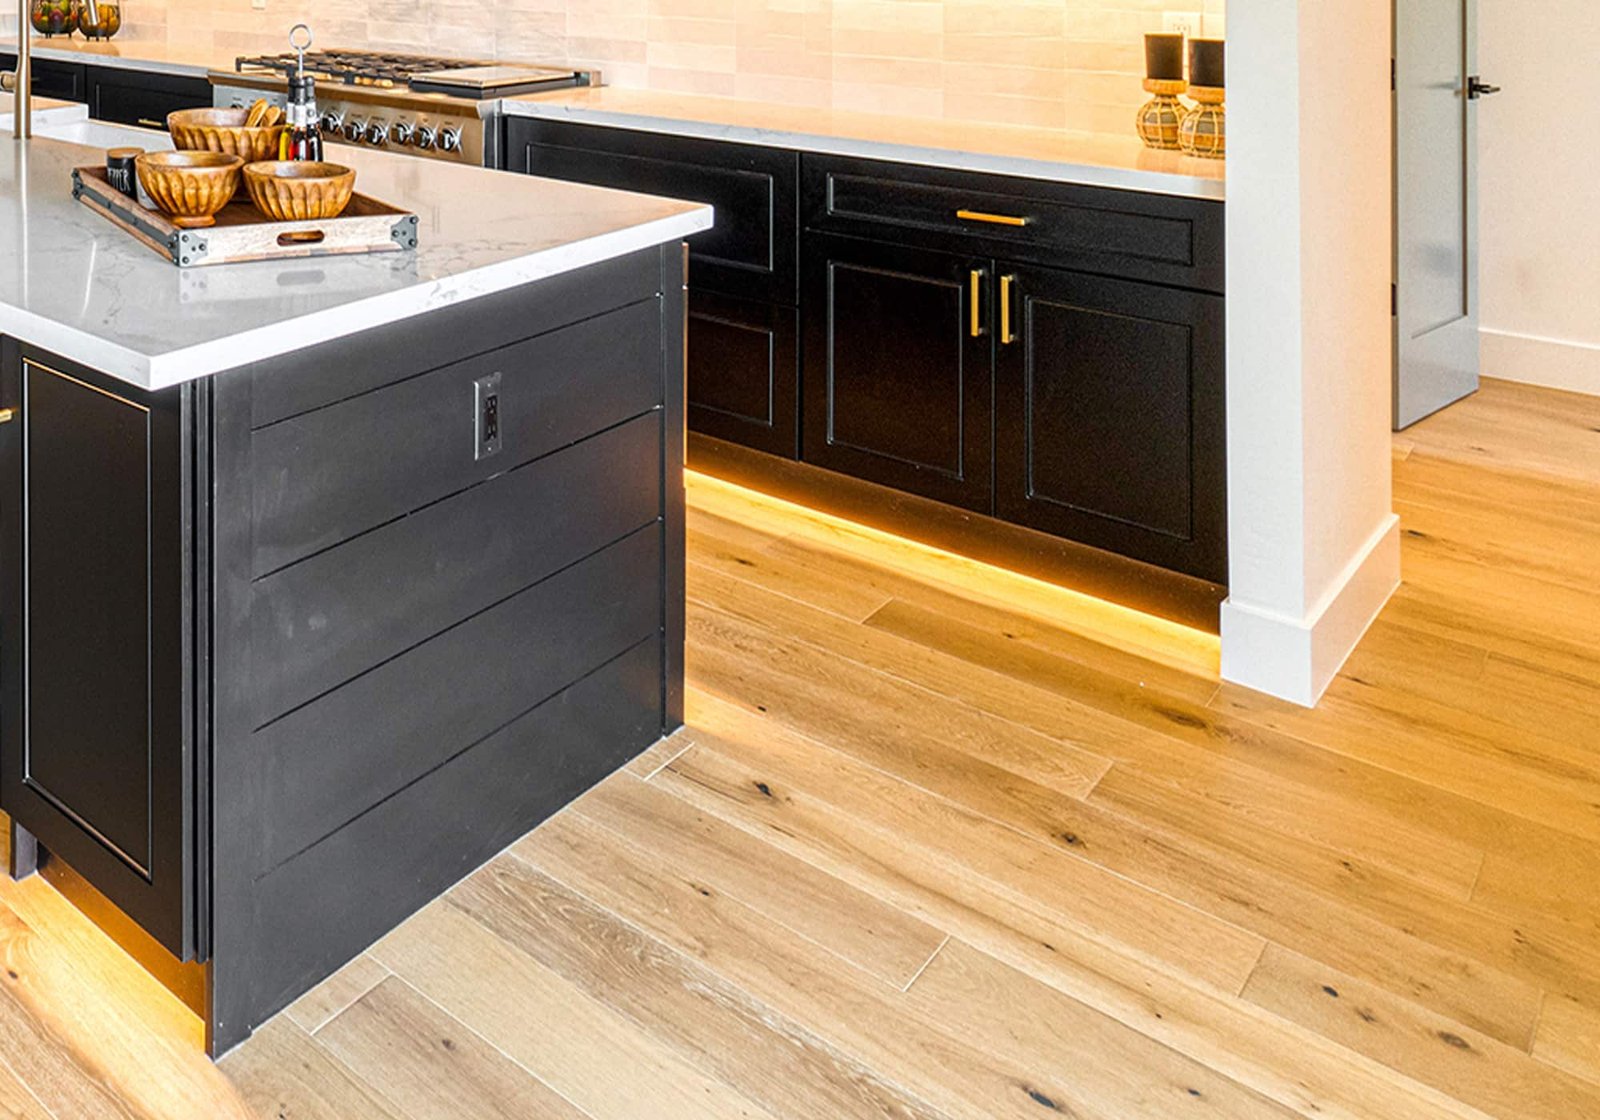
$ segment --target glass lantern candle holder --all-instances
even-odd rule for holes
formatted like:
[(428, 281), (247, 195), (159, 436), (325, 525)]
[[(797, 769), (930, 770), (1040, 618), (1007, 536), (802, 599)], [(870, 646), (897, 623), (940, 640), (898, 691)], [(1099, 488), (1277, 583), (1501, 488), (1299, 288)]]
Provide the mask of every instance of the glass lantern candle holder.
[(1198, 104), (1183, 117), (1179, 132), (1179, 146), (1185, 154), (1202, 158), (1226, 159), (1226, 90), (1219, 87), (1192, 86), (1188, 95)]
[(1179, 98), (1189, 87), (1187, 81), (1180, 79), (1151, 79), (1144, 80), (1144, 89), (1153, 95), (1152, 99), (1139, 109), (1136, 123), (1138, 134), (1147, 147), (1165, 150), (1177, 150), (1180, 146), (1180, 130), (1187, 110)]

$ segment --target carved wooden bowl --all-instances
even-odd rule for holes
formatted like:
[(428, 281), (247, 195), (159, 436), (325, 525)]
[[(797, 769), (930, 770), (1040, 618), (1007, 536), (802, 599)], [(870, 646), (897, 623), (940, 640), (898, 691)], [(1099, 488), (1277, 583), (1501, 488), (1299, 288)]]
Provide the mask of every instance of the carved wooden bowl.
[(282, 124), (264, 128), (244, 127), (250, 110), (241, 108), (198, 108), (175, 111), (167, 116), (167, 125), (175, 146), (180, 150), (212, 151), (240, 156), (245, 163), (278, 159), (280, 138), (286, 127)]
[(356, 175), (352, 169), (331, 163), (307, 161), (274, 161), (249, 164), (243, 170), (245, 188), (256, 208), (269, 218), (276, 221), (329, 219), (339, 216), (348, 205), (353, 193)]
[(214, 224), (214, 215), (230, 202), (238, 188), (243, 161), (236, 155), (206, 151), (163, 151), (140, 154), (135, 161), (136, 174), (145, 191), (174, 224), (182, 228), (204, 228)]

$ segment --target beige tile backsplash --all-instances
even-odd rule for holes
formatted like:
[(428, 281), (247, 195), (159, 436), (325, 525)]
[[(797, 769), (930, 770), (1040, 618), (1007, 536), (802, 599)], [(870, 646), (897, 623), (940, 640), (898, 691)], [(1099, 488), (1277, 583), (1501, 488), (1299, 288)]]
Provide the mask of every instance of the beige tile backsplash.
[(455, 0), (355, 0), (334, 4), (297, 0), (267, 0), (267, 11), (253, 11), (250, 0), (124, 0), (125, 36), (216, 49), (221, 56), (284, 48), (287, 28), (299, 19), (312, 23), (320, 45), (446, 53), (599, 67), (612, 85), (777, 100), (789, 104), (884, 112), (994, 124), (1021, 124), (1100, 132), (1126, 132), (1142, 95), (1142, 34), (1161, 30), (1163, 11), (1204, 14), (1207, 34), (1221, 34), (1225, 0), (503, 0), (471, 4)]

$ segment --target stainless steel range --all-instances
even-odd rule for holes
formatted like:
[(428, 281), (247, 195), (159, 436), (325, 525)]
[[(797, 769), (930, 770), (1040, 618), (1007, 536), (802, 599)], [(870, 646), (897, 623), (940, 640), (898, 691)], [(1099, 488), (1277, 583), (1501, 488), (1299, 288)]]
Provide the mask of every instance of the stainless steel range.
[[(492, 167), (499, 165), (499, 98), (543, 91), (601, 84), (598, 72), (442, 57), (332, 50), (306, 53), (305, 70), (314, 76), (324, 138), (329, 143), (359, 144), (434, 159)], [(238, 58), (235, 71), (212, 71), (213, 103), (218, 107), (245, 106), (264, 96), (280, 106), (286, 102), (288, 77), (301, 63), (297, 52)]]

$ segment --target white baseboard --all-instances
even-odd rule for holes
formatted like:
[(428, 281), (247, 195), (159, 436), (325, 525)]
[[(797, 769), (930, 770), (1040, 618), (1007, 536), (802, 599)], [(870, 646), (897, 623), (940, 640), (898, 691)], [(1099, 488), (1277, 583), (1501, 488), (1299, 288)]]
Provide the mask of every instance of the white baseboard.
[(1305, 618), (1292, 618), (1228, 599), (1222, 606), (1222, 675), (1225, 680), (1307, 707), (1315, 706), (1400, 583), (1400, 519), (1392, 514), (1351, 562), (1326, 596)]
[(1481, 330), (1482, 350), (1482, 373), (1487, 377), (1600, 396), (1600, 345), (1581, 343), (1486, 329)]

